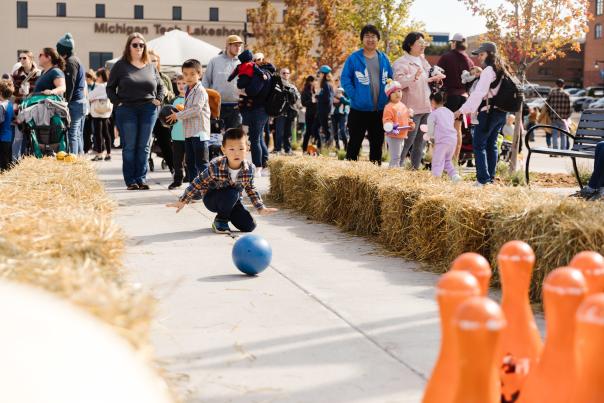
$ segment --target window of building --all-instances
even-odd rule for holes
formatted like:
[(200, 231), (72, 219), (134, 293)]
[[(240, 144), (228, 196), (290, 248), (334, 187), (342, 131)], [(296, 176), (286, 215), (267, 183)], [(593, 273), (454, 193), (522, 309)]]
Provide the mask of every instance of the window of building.
[(28, 26), (28, 6), (27, 1), (17, 1), (17, 28), (27, 28)]
[(172, 11), (172, 19), (175, 20), (182, 20), (182, 7), (180, 6), (173, 6)]
[(134, 5), (134, 19), (144, 19), (144, 6), (142, 5)]
[(56, 16), (59, 17), (66, 17), (66, 3), (62, 2), (58, 2), (57, 4), (56, 2)]
[(219, 9), (216, 7), (210, 7), (209, 12), (209, 20), (212, 21), (219, 21)]
[(89, 52), (89, 68), (96, 70), (104, 66), (106, 61), (113, 59), (113, 52)]
[(95, 14), (96, 18), (105, 18), (105, 4), (96, 4), (95, 7)]
[(595, 39), (601, 39), (602, 37), (602, 25), (598, 23), (598, 24), (595, 25), (594, 33), (595, 37)]
[(604, 0), (596, 0), (596, 15), (603, 15), (604, 13)]

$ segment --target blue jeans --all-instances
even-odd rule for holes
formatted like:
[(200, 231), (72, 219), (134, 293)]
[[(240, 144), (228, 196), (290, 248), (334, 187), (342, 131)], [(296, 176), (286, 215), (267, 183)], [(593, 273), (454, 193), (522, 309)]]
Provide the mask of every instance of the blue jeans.
[(604, 187), (604, 141), (600, 141), (602, 142), (597, 143), (595, 153), (594, 169), (592, 175), (588, 184), (591, 188), (595, 189), (599, 189)]
[(79, 101), (75, 101), (68, 104), (71, 121), (68, 134), (70, 151), (73, 154), (84, 154), (83, 130), (85, 116), (84, 111), (85, 106), (84, 102)]
[(187, 177), (191, 183), (199, 174), (200, 174), (207, 169), (208, 165), (209, 154), (208, 141), (201, 141), (199, 137), (191, 137), (189, 138), (185, 138), (185, 151), (186, 171)]
[(275, 126), (275, 139), (274, 150), (275, 152), (279, 151), (283, 148), (286, 153), (291, 152), (291, 143), (292, 129), (293, 119), (286, 115), (276, 117), (274, 120)]
[(230, 128), (237, 128), (241, 126), (242, 122), (242, 118), (238, 108), (236, 104), (221, 104), (220, 112), (220, 116), (224, 123), (224, 129), (226, 130)]
[(346, 125), (347, 123), (347, 114), (338, 114), (334, 113), (332, 116), (332, 130), (336, 148), (339, 149), (339, 139), (343, 142), (344, 149), (348, 148), (347, 147), (348, 141), (348, 134)]
[(495, 178), (496, 168), (498, 155), (497, 144), (498, 135), (506, 120), (507, 113), (496, 109), (488, 113), (483, 111), (478, 114), (478, 124), (475, 128), (473, 138), (473, 150), (474, 148), (477, 181), (482, 184), (493, 182)]
[[(556, 129), (552, 129), (552, 145), (554, 149), (563, 149), (561, 150), (567, 149), (568, 142), (568, 138), (566, 134)], [(558, 119), (554, 119), (551, 123), (552, 126), (565, 130), (567, 130), (567, 124), (563, 121)], [(560, 139), (560, 142), (557, 140)]]
[(263, 131), (265, 126), (268, 121), (269, 117), (264, 108), (260, 107), (254, 109), (242, 110), (243, 125), (248, 126), (248, 135), (251, 146), (252, 161), (256, 167), (263, 167), (268, 160), (268, 149), (263, 140)]
[(228, 187), (220, 189), (210, 189), (204, 196), (203, 201), (206, 207), (209, 211), (217, 213), (217, 219), (231, 222), (236, 228), (242, 232), (252, 232), (256, 227), (256, 223), (249, 211), (245, 208), (241, 202), (240, 191), (234, 187)]
[(148, 157), (150, 150), (150, 143), (151, 135), (158, 113), (158, 108), (152, 103), (133, 106), (123, 105), (118, 106), (115, 112), (116, 124), (120, 134), (120, 142), (122, 146), (122, 154), (123, 164), (122, 169), (124, 178), (126, 185), (139, 184), (145, 184), (148, 165)]

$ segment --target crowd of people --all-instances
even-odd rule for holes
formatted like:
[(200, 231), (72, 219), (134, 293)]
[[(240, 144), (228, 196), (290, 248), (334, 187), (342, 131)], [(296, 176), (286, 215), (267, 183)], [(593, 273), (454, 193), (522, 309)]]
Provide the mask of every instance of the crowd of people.
[[(42, 48), (35, 62), (32, 51), (22, 51), (11, 74), (0, 83), (0, 169), (7, 169), (20, 158), (24, 150), (23, 131), (11, 122), (24, 98), (33, 93), (63, 97), (71, 116), (68, 131), (69, 152), (73, 154), (92, 154), (92, 161), (110, 160), (117, 138), (122, 151), (124, 181), (129, 190), (148, 189), (147, 176), (152, 142), (156, 144), (165, 165), (173, 174), (172, 189), (192, 181), (209, 167), (210, 158), (220, 154), (220, 139), (213, 136), (242, 126), (246, 132), (255, 176), (267, 175), (269, 154), (293, 154), (292, 134), (303, 126), (302, 152), (331, 148), (342, 149), (347, 160), (358, 160), (364, 139), (369, 142), (369, 160), (380, 166), (385, 142), (389, 155), (389, 167), (420, 169), (426, 164), (437, 177), (445, 171), (454, 182), (461, 179), (455, 167), (460, 154), (463, 130), (472, 127), (472, 145), (476, 171), (476, 187), (494, 183), (502, 133), (506, 141), (513, 139), (514, 124), (529, 126), (546, 122), (554, 127), (547, 131), (547, 145), (554, 148), (569, 148), (569, 141), (564, 133), (570, 113), (570, 103), (561, 80), (549, 96), (544, 111), (527, 110), (525, 122), (514, 122), (514, 115), (500, 107), (502, 98), (510, 97), (502, 83), (509, 74), (495, 44), (488, 41), (472, 52), (479, 65), (475, 65), (467, 53), (466, 39), (459, 33), (452, 37), (450, 50), (432, 67), (423, 54), (428, 44), (421, 32), (409, 32), (402, 44), (404, 54), (391, 63), (387, 55), (379, 50), (381, 35), (374, 25), (366, 25), (360, 33), (361, 48), (348, 56), (341, 71), (337, 72), (327, 65), (321, 66), (315, 75), (307, 76), (300, 90), (291, 79), (291, 66), (273, 66), (261, 52), (252, 53), (237, 35), (229, 36), (222, 52), (210, 60), (204, 70), (191, 60), (183, 64), (182, 73), (171, 77), (162, 72), (159, 54), (148, 48), (144, 37), (139, 32), (129, 35), (120, 59), (108, 70), (87, 71), (75, 53), (75, 39), (68, 33), (59, 39), (55, 48)], [(220, 124), (215, 126), (210, 118), (210, 90), (218, 94)], [(426, 163), (426, 143), (432, 144), (431, 161)], [(165, 119), (161, 113), (164, 107), (177, 108)]]

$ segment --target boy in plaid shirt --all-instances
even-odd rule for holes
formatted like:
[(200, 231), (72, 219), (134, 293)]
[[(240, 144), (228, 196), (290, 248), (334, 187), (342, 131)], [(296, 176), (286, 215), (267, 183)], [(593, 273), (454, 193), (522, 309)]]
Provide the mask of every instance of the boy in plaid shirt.
[(222, 148), (224, 155), (211, 161), (207, 169), (194, 179), (177, 202), (166, 205), (177, 208), (177, 213), (193, 199), (201, 197), (207, 209), (218, 214), (211, 226), (215, 233), (230, 233), (229, 221), (242, 232), (250, 232), (255, 229), (256, 223), (248, 210), (243, 206), (241, 194), (244, 189), (259, 214), (266, 215), (277, 211), (277, 209), (265, 207), (260, 195), (256, 189), (254, 182), (255, 166), (244, 159), (247, 149), (247, 137), (242, 128), (233, 128), (226, 131), (223, 137)]
[(185, 149), (186, 171), (187, 177), (191, 180), (204, 171), (208, 167), (209, 153), (208, 143), (210, 139), (210, 115), (209, 98), (207, 93), (201, 82), (202, 70), (202, 65), (198, 60), (192, 59), (187, 59), (182, 66), (182, 75), (188, 87), (185, 96), (184, 108), (182, 111), (173, 113), (166, 118), (169, 123), (182, 120), (185, 139)]

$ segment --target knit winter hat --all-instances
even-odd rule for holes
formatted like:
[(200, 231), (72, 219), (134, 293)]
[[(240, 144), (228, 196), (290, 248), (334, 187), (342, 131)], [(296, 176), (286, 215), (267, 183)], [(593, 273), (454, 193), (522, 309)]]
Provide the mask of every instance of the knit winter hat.
[(401, 84), (397, 81), (390, 79), (388, 79), (385, 88), (385, 92), (388, 97), (395, 91), (401, 89), (403, 89), (402, 88)]
[(244, 50), (240, 55), (239, 53), (238, 59), (239, 59), (241, 63), (245, 63), (250, 62), (253, 60), (253, 55), (251, 51), (249, 50)]
[(60, 38), (57, 44), (57, 50), (60, 55), (71, 55), (73, 51), (75, 45), (73, 37), (71, 33), (67, 33), (62, 37)]

